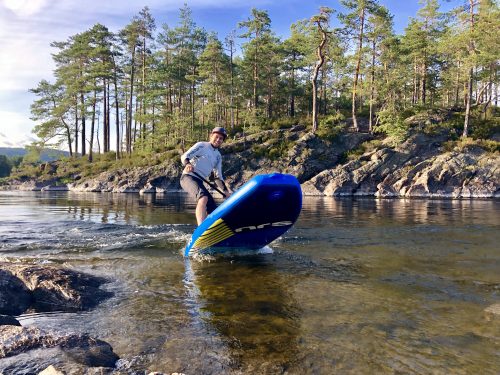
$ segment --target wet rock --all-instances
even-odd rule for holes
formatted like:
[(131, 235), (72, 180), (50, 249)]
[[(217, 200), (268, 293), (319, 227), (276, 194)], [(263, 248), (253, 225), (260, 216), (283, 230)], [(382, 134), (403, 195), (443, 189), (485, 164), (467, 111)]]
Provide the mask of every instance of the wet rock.
[[(50, 365), (59, 366), (66, 363), (71, 364), (78, 364), (77, 368), (88, 367), (97, 367), (112, 368), (119, 358), (113, 351), (112, 347), (104, 341), (86, 335), (74, 334), (66, 334), (50, 332), (34, 327), (0, 326), (0, 358), (12, 358), (12, 360), (2, 360), (1, 365), (7, 366), (12, 373), (16, 373), (16, 363), (19, 368), (35, 368), (40, 371)], [(43, 363), (31, 362), (30, 358), (38, 357), (53, 358), (52, 363), (42, 362)], [(1, 371), (6, 369), (0, 366)]]
[(0, 325), (6, 325), (21, 326), (20, 322), (12, 316), (6, 315), (0, 315)]
[[(99, 288), (108, 280), (94, 276), (81, 273), (76, 271), (47, 266), (9, 264), (2, 264), (2, 268), (6, 268), (21, 281), (16, 290), (19, 289), (21, 284), (31, 292), (31, 306), (38, 311), (74, 311), (85, 310), (94, 307), (103, 300), (110, 297), (112, 294)], [(18, 314), (24, 312), (29, 303), (27, 302), (16, 310)], [(10, 303), (17, 301), (18, 297), (10, 295)]]
[(25, 285), (22, 280), (17, 277), (7, 270), (0, 268), (0, 314), (11, 315), (18, 315), (24, 312), (31, 304), (32, 300), (30, 291)]

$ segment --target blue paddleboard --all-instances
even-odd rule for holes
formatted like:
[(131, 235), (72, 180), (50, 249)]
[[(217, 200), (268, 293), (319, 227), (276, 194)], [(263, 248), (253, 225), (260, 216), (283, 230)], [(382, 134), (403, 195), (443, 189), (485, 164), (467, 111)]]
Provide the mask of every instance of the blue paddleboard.
[(252, 250), (262, 248), (289, 230), (300, 214), (302, 203), (302, 194), (300, 184), (294, 176), (286, 174), (275, 173), (260, 175), (252, 178), (208, 216), (194, 232), (183, 254), (188, 257), (197, 254), (215, 254), (235, 250)]

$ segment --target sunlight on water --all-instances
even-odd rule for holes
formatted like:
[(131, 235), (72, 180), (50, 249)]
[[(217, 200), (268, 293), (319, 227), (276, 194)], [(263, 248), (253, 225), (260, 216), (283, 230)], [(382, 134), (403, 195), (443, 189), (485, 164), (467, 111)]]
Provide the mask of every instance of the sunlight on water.
[(0, 257), (2, 261), (60, 265), (107, 277), (110, 282), (104, 286), (116, 295), (93, 310), (82, 313), (47, 313), (31, 312), (20, 317), (21, 323), (62, 330), (86, 332), (110, 343), (121, 358), (119, 365), (128, 371), (152, 371), (194, 373), (314, 373), (321, 374), (342, 373), (497, 374), (500, 367), (500, 319), (485, 312), (486, 308), (500, 301), (500, 202), (491, 200), (396, 200), (305, 198), (303, 210), (298, 222), (290, 231), (267, 247), (252, 253), (199, 260), (185, 259), (180, 255), (195, 228), (194, 203), (184, 195), (150, 195), (0, 192)]

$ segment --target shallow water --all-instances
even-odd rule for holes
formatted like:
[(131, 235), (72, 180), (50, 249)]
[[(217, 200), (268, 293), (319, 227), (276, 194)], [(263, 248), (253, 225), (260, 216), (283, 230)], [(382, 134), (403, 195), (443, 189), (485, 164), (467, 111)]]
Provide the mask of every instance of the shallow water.
[(500, 202), (489, 200), (397, 200), (305, 198), (303, 211), (296, 225), (285, 235), (260, 253), (201, 262), (184, 259), (180, 254), (194, 228), (194, 202), (180, 194), (148, 196), (117, 194), (91, 194), (24, 192), (0, 192), (0, 261), (57, 264), (106, 277), (111, 280), (105, 287), (116, 295), (91, 311), (79, 313), (32, 313), (18, 317), (22, 324), (88, 333), (110, 343), (121, 358), (119, 368), (126, 373), (141, 370), (194, 374), (247, 373), (331, 374), (336, 373), (497, 374), (500, 367), (500, 318), (486, 315), (484, 308), (500, 301)]

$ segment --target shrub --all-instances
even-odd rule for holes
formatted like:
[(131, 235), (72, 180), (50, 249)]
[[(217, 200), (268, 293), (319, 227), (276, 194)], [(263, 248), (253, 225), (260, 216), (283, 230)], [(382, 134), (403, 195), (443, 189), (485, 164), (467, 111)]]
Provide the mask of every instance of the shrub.
[(392, 138), (397, 142), (401, 142), (405, 140), (408, 134), (409, 126), (405, 121), (401, 113), (393, 109), (386, 109), (388, 110), (383, 110), (378, 113), (378, 120), (379, 124), (374, 129), (374, 133), (383, 133)]
[(284, 117), (274, 121), (272, 124), (272, 128), (277, 130), (282, 129), (287, 129), (293, 127), (293, 126), (298, 124), (298, 120), (295, 118), (288, 117)]

